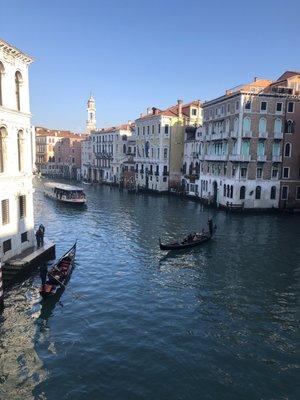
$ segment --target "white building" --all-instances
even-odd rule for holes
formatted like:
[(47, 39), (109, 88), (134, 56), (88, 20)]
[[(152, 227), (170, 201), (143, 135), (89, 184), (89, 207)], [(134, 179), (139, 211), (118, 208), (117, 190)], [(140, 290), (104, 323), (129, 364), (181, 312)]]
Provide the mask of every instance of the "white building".
[(87, 114), (86, 129), (86, 133), (90, 133), (92, 131), (96, 130), (96, 107), (94, 98), (91, 95), (87, 103)]
[(32, 177), (34, 137), (30, 122), (31, 118), (29, 100), (29, 91), (28, 68), (33, 59), (19, 50), (0, 39), (0, 204), (0, 259), (4, 261), (30, 247), (34, 244), (33, 192), (32, 183)]
[(92, 142), (92, 138), (90, 135), (87, 139), (81, 142), (81, 178), (85, 181), (91, 181), (92, 179), (92, 168), (94, 164), (94, 158)]
[(95, 182), (119, 183), (121, 175), (121, 167), (126, 158), (128, 140), (131, 136), (133, 129), (133, 124), (129, 123), (115, 127), (111, 127), (91, 132), (93, 155), (93, 159), (94, 163), (92, 175), (92, 180)]

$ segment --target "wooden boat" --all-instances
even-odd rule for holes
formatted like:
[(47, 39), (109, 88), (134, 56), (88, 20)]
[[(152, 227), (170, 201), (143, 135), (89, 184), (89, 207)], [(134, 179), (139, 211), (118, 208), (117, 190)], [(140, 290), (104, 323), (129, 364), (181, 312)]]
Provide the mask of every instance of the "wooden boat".
[(71, 273), (74, 267), (74, 263), (76, 252), (76, 241), (72, 248), (66, 252), (51, 269), (50, 271), (46, 272), (44, 278), (41, 272), (42, 284), (40, 291), (41, 296), (45, 298), (53, 296), (58, 293), (62, 291), (65, 287), (67, 283), (70, 278)]
[(86, 202), (86, 196), (82, 188), (75, 186), (51, 182), (45, 184), (44, 195), (48, 197), (56, 200), (60, 202), (78, 205), (84, 205)]
[(179, 242), (175, 242), (166, 244), (162, 244), (160, 237), (159, 240), (160, 250), (178, 250), (185, 249), (198, 246), (210, 240), (212, 237), (209, 232), (206, 232), (202, 234), (199, 234), (197, 239), (195, 240), (191, 240), (189, 241), (187, 237), (183, 240)]

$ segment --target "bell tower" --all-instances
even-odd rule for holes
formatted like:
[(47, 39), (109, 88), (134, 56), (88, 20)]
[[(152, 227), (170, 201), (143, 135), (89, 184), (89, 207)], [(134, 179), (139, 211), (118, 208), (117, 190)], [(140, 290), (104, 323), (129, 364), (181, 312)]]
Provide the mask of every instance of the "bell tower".
[(96, 110), (95, 101), (92, 95), (91, 94), (89, 100), (88, 98), (87, 107), (87, 115), (86, 128), (86, 132), (89, 133), (94, 130), (96, 129)]

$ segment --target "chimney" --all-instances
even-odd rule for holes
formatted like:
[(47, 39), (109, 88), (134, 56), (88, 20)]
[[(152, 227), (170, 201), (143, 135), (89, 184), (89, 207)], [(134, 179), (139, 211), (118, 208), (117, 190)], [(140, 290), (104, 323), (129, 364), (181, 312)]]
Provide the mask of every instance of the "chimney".
[(181, 118), (182, 116), (182, 107), (183, 101), (180, 99), (177, 100), (178, 108), (178, 117)]
[(152, 107), (152, 113), (153, 115), (157, 115), (158, 113), (158, 109), (156, 107)]
[(258, 78), (259, 77), (254, 77), (254, 82), (257, 82)]

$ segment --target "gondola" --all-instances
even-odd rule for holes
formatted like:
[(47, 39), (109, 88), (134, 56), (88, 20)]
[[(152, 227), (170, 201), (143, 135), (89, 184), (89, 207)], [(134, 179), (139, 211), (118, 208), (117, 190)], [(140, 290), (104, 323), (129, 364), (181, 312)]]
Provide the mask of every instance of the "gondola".
[(40, 295), (44, 298), (51, 297), (60, 292), (64, 289), (70, 277), (72, 271), (74, 267), (74, 263), (76, 252), (76, 241), (73, 246), (65, 253), (51, 269), (48, 273), (47, 270), (41, 273), (42, 285), (40, 289)]
[(165, 244), (161, 244), (161, 240), (159, 237), (159, 245), (161, 250), (178, 250), (185, 249), (198, 246), (210, 240), (218, 227), (214, 226), (211, 231), (204, 232), (200, 234), (197, 234), (197, 236), (196, 240), (192, 240), (194, 239), (188, 237), (182, 240), (182, 241)]

